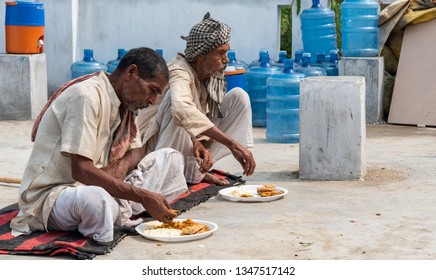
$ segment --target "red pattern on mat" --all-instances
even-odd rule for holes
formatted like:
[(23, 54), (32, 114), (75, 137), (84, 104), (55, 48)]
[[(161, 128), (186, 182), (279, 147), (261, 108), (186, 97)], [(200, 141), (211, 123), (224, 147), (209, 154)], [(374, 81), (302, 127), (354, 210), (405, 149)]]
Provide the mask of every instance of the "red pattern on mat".
[(11, 233), (10, 231), (0, 236), (0, 241), (3, 240), (10, 240), (14, 238), (15, 238)]
[[(96, 242), (91, 238), (85, 237), (76, 231), (72, 232), (62, 232), (58, 231), (46, 232), (39, 231), (26, 235), (15, 237), (11, 235), (10, 224), (10, 220), (16, 216), (19, 212), (17, 203), (14, 204), (0, 210), (0, 254), (31, 255), (39, 255), (54, 256), (60, 254), (68, 254), (77, 259), (91, 259), (98, 255), (103, 255), (109, 253), (125, 236), (137, 234), (134, 228), (114, 228), (114, 241), (109, 244), (100, 244)], [(201, 183), (190, 187), (190, 190), (171, 202), (172, 207), (183, 212), (188, 210), (216, 195), (220, 189), (228, 187), (205, 183)], [(215, 169), (212, 173), (221, 178), (226, 178), (233, 185), (246, 183), (240, 176), (235, 176)]]
[[(212, 184), (208, 183), (198, 183), (198, 184), (191, 186), (189, 190), (178, 197), (169, 203), (171, 204), (175, 203), (175, 202), (187, 197), (187, 196), (191, 195), (191, 194), (204, 189), (210, 186)], [(214, 175), (219, 178), (227, 178), (227, 177), (223, 171), (218, 170), (214, 170)]]
[(0, 215), (0, 226), (5, 225), (3, 224), (9, 223), (11, 219), (18, 215), (19, 210), (18, 210), (2, 215)]
[(71, 246), (76, 247), (80, 247), (84, 246), (89, 239), (88, 237), (83, 237), (85, 238), (74, 241), (70, 242), (60, 241), (55, 241), (54, 245), (55, 244), (57, 246), (66, 247)]
[(78, 250), (75, 249), (71, 247), (64, 247), (66, 248), (62, 248), (55, 251), (49, 254), (49, 256), (54, 256), (60, 254), (65, 253), (73, 255), (77, 254)]
[(49, 243), (57, 239), (67, 235), (69, 234), (69, 232), (53, 231), (51, 232), (47, 232), (40, 235), (31, 239), (27, 240), (20, 245), (15, 248), (15, 250), (31, 250), (36, 246), (40, 245), (41, 244)]

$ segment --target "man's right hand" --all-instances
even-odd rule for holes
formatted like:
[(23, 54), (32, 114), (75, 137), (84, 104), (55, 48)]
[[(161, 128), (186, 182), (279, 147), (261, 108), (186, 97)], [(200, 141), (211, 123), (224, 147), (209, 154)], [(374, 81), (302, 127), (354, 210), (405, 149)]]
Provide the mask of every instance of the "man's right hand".
[(215, 126), (202, 133), (204, 135), (228, 147), (232, 153), (235, 158), (241, 165), (243, 169), (243, 175), (249, 176), (252, 175), (255, 169), (256, 165), (254, 158), (251, 152), (246, 148), (229, 137), (223, 132)]
[(201, 158), (202, 160), (200, 168), (200, 172), (204, 173), (208, 172), (213, 165), (212, 157), (210, 153), (204, 146), (201, 142), (201, 141), (196, 140), (198, 141), (194, 141), (193, 145), (194, 155), (197, 158)]
[(142, 203), (141, 203), (148, 213), (153, 217), (161, 222), (165, 223), (169, 223), (178, 215), (172, 211), (170, 206), (166, 199), (161, 195), (150, 191), (144, 190), (145, 193), (143, 197)]

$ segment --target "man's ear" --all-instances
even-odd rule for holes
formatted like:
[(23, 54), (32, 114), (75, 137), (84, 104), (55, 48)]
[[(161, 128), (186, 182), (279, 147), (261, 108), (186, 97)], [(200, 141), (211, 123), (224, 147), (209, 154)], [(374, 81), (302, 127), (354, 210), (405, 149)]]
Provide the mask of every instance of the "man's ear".
[(129, 65), (124, 73), (125, 73), (125, 79), (128, 80), (132, 79), (135, 76), (139, 75), (139, 71), (137, 66), (136, 64), (133, 64)]

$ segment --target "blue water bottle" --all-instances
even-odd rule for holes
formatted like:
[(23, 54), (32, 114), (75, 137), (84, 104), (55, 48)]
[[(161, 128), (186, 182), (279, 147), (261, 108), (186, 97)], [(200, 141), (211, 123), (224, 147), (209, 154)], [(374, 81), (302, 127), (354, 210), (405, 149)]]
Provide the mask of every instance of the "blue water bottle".
[(324, 52), (319, 52), (317, 55), (316, 61), (312, 66), (320, 67), (324, 69), (326, 65), (326, 57)]
[(287, 51), (283, 50), (281, 50), (279, 51), (278, 60), (272, 62), (271, 65), (274, 66), (278, 67), (283, 69), (284, 67), (284, 60), (287, 59)]
[(300, 72), (302, 65), (302, 61), (303, 49), (298, 49), (294, 52), (294, 56), (293, 67), (294, 71), (299, 72)]
[(319, 0), (313, 0), (312, 8), (303, 10), (300, 15), (303, 46), (304, 52), (308, 52), (311, 53), (312, 63), (316, 62), (316, 57), (317, 53), (322, 52), (329, 54), (330, 50), (337, 49), (337, 42), (335, 18), (335, 12), (331, 9), (327, 7), (322, 7), (319, 2)]
[(248, 94), (249, 94), (252, 111), (252, 125), (255, 127), (266, 127), (266, 102), (267, 88), (266, 81), (269, 76), (274, 73), (280, 72), (280, 68), (270, 65), (269, 60), (269, 56), (268, 52), (261, 52), (260, 55), (261, 62), (259, 66), (252, 66), (246, 74), (246, 89)]
[(378, 47), (378, 17), (380, 6), (376, 0), (345, 0), (341, 5), (341, 22), (342, 44), (341, 52), (343, 56), (350, 57), (372, 57), (377, 56), (379, 52)]
[[(261, 62), (261, 57), (263, 53), (267, 53), (269, 57), (269, 53), (267, 49), (263, 48), (262, 47), (259, 51), (259, 58), (256, 60), (254, 60), (248, 64), (249, 68), (250, 68), (254, 66), (260, 66)], [(268, 62), (270, 65), (273, 61), (269, 58)]]
[(118, 49), (118, 55), (116, 59), (108, 61), (107, 65), (108, 71), (109, 73), (113, 73), (114, 69), (115, 70), (119, 63), (121, 59), (127, 52), (125, 49)]
[(266, 141), (278, 143), (299, 143), (299, 104), (300, 82), (305, 76), (303, 73), (293, 72), (293, 59), (285, 59), (283, 72), (272, 74), (267, 80), (267, 106), (266, 110), (267, 114), (266, 135)]
[(91, 49), (84, 49), (84, 56), (83, 60), (74, 62), (71, 66), (72, 75), (72, 79), (88, 74), (96, 72), (105, 71), (107, 71), (107, 66), (103, 63), (95, 60), (93, 56), (93, 50)]
[(307, 77), (312, 76), (327, 76), (327, 74), (325, 70), (323, 68), (314, 66), (311, 65), (311, 53), (303, 53), (303, 62), (301, 70), (301, 72), (305, 74)]
[(249, 68), (248, 64), (245, 62), (236, 58), (236, 52), (234, 49), (230, 49), (227, 54), (228, 54), (228, 58), (229, 62), (228, 61), (228, 66), (232, 66), (237, 70), (241, 69), (248, 70)]
[(339, 75), (338, 64), (338, 58), (339, 60), (338, 54), (338, 50), (332, 50), (330, 53), (330, 58), (329, 62), (326, 62), (324, 70), (327, 72), (327, 76), (337, 76)]

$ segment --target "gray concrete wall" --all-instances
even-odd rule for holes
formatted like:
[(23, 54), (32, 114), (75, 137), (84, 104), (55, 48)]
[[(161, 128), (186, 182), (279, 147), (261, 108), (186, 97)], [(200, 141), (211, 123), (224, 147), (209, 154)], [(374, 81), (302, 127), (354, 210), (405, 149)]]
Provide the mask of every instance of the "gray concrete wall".
[(47, 83), (46, 58), (46, 54), (24, 55), (0, 54), (0, 120), (24, 120), (35, 119), (47, 101)]
[[(95, 59), (106, 62), (116, 57), (118, 48), (128, 49), (140, 46), (163, 49), (165, 59), (169, 60), (178, 52), (184, 51), (185, 43), (179, 36), (189, 34), (190, 27), (201, 20), (204, 14), (209, 11), (213, 17), (228, 24), (232, 27), (232, 33), (231, 46), (236, 49), (237, 58), (249, 62), (258, 58), (258, 52), (260, 48), (267, 48), (270, 52), (273, 59), (277, 58), (280, 44), (279, 39), (279, 6), (293, 4), (293, 0), (162, 0), (131, 0), (127, 1), (105, 0), (41, 0), (45, 9), (45, 51), (47, 59), (48, 91), (52, 92), (71, 77), (70, 66), (74, 61), (82, 59), (84, 47), (94, 49)], [(301, 48), (299, 17), (295, 15), (294, 21), (293, 48)], [(0, 16), (5, 14), (5, 1), (1, 1), (0, 8)], [(302, 9), (310, 7), (311, 1), (303, 0)], [(5, 52), (4, 40), (0, 40), (0, 54)], [(5, 38), (4, 28), (0, 28), (0, 38)], [(321, 0), (322, 5), (327, 5), (327, 0)]]

